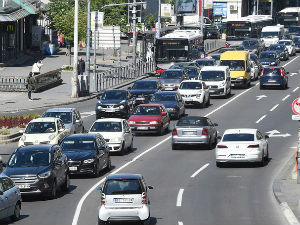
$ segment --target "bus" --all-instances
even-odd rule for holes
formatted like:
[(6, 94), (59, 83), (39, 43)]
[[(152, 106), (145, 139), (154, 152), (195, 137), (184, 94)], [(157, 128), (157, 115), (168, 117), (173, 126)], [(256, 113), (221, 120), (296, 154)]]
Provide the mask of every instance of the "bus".
[(296, 25), (296, 26), (300, 25), (300, 7), (289, 7), (284, 9), (279, 12), (278, 11), (277, 19), (277, 23), (284, 25), (285, 28), (287, 28), (292, 25)]
[(242, 40), (248, 38), (258, 38), (263, 27), (268, 26), (273, 24), (273, 20), (271, 16), (269, 15), (252, 15), (245, 17), (241, 17), (240, 19), (228, 20), (227, 22), (226, 39), (227, 41)]
[(193, 60), (201, 57), (201, 51), (203, 51), (203, 36), (199, 30), (176, 30), (171, 33), (165, 35), (157, 39), (156, 40), (155, 58), (158, 67), (165, 69), (169, 67), (171, 63), (176, 62), (184, 62)]

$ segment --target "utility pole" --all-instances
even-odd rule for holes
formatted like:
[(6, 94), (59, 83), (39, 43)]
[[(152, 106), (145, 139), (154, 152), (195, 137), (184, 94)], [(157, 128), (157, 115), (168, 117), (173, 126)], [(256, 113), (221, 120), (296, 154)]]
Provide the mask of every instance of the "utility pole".
[(93, 48), (94, 52), (94, 65), (93, 78), (95, 79), (92, 79), (92, 87), (93, 87), (95, 91), (96, 89), (96, 80), (95, 82), (96, 76), (96, 54), (97, 44), (96, 40), (97, 42), (96, 36), (97, 38), (98, 18), (98, 11), (96, 11), (95, 14), (95, 23), (94, 38), (93, 37), (94, 41), (93, 40), (94, 44), (94, 50)]
[(88, 78), (88, 82), (90, 79), (90, 40), (91, 24), (91, 0), (87, 0), (87, 33), (86, 37), (87, 41), (86, 52), (86, 74)]
[(133, 59), (134, 75), (136, 72), (136, 46), (137, 42), (136, 31), (136, 0), (133, 0), (133, 12), (132, 10), (133, 16)]
[(201, 0), (201, 33), (204, 37), (204, 31), (203, 33), (204, 27), (204, 14), (203, 16), (204, 12), (204, 0)]
[(161, 30), (160, 32), (161, 24), (161, 0), (159, 0), (158, 11), (158, 22), (157, 33), (157, 37), (155, 38), (159, 38), (160, 36), (160, 34)]
[(75, 0), (75, 4), (74, 21), (74, 50), (73, 69), (73, 74), (71, 84), (72, 82), (72, 93), (71, 97), (74, 98), (78, 98), (78, 70), (77, 66), (78, 60), (78, 0)]
[(270, 14), (273, 18), (273, 0), (271, 0)]

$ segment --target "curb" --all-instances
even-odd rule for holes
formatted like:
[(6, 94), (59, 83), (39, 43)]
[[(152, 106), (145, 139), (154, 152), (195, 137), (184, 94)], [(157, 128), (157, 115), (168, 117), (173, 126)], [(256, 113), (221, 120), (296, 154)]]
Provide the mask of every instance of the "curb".
[(288, 161), (281, 170), (273, 182), (272, 188), (274, 196), (279, 205), (282, 212), (284, 216), (290, 225), (300, 225), (300, 223), (299, 221), (291, 209), (288, 205), (289, 204), (285, 201), (285, 197), (283, 193), (281, 192), (280, 181), (287, 173), (291, 166), (292, 167), (294, 165), (295, 161), (294, 155), (291, 157), (290, 157)]

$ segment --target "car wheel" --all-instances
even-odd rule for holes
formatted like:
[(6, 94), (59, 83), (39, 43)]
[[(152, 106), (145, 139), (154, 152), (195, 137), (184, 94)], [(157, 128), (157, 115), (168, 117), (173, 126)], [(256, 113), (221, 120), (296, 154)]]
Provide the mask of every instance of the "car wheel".
[(174, 144), (172, 144), (172, 150), (178, 150), (179, 149), (178, 145)]
[(99, 160), (96, 165), (96, 169), (95, 167), (93, 174), (91, 175), (95, 178), (99, 177), (99, 169), (100, 171), (99, 167), (100, 169)]
[(206, 105), (207, 107), (210, 106), (210, 97), (209, 95), (208, 100)]
[(121, 156), (125, 155), (125, 151), (126, 151), (125, 147), (125, 143), (123, 141), (121, 151), (120, 150), (120, 155), (123, 155)]
[(81, 133), (84, 133), (85, 131), (85, 129), (83, 125)]
[(265, 157), (264, 156), (264, 161), (267, 162), (268, 162), (269, 158), (269, 154), (268, 147), (267, 148), (267, 153)]
[(65, 192), (69, 191), (70, 183), (70, 181), (69, 174), (66, 174), (66, 176), (64, 184), (62, 186), (62, 190)]
[(150, 215), (149, 218), (143, 221), (143, 225), (150, 225)]
[(15, 206), (13, 215), (9, 218), (11, 218), (11, 220), (16, 221), (18, 221), (20, 218), (21, 204), (22, 203), (17, 202)]
[(262, 85), (260, 85), (259, 89), (260, 87), (260, 90), (263, 90), (264, 89)]
[(98, 119), (102, 119), (101, 118), (100, 114), (97, 114), (96, 112), (96, 120)]
[(262, 155), (261, 161), (259, 163), (258, 161), (258, 166), (261, 167), (263, 167), (265, 163), (265, 159), (264, 161), (265, 157)]
[(128, 147), (128, 151), (132, 151), (133, 149), (133, 138), (132, 138), (130, 146)]
[(55, 180), (53, 182), (51, 191), (49, 197), (51, 199), (55, 199), (57, 195), (57, 184)]
[(163, 135), (164, 131), (163, 125), (161, 125), (159, 132), (158, 130), (158, 135), (161, 136)]
[(211, 138), (209, 139), (208, 148), (210, 150), (214, 149), (213, 148), (214, 143), (212, 142)]
[(186, 113), (185, 108), (184, 109), (182, 115), (184, 117)]
[(216, 166), (219, 168), (223, 167), (223, 163), (219, 162), (216, 162)]
[(100, 220), (98, 217), (98, 225), (105, 225), (106, 223), (107, 222)]
[(206, 99), (204, 98), (203, 97), (203, 102), (200, 104), (200, 108), (205, 108), (206, 102), (205, 103)]
[(112, 158), (108, 157), (108, 162), (105, 169), (106, 171), (110, 171), (111, 169), (111, 159)]

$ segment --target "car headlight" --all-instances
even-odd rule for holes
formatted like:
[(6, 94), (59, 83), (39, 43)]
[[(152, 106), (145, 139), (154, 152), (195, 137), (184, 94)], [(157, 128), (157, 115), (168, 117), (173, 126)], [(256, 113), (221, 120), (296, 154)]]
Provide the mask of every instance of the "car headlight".
[(55, 138), (55, 134), (51, 134), (48, 138), (49, 140), (53, 140)]
[(91, 159), (87, 159), (82, 162), (86, 164), (92, 163), (96, 160), (93, 158)]
[(201, 98), (201, 93), (200, 93), (196, 95), (197, 98)]
[(236, 79), (240, 79), (241, 80), (245, 78), (243, 77), (239, 77)]
[(102, 107), (100, 106), (96, 107), (100, 110)]
[(176, 108), (167, 108), (168, 111), (176, 111)]
[(129, 125), (133, 125), (137, 122), (134, 121), (129, 121)]
[(275, 62), (271, 62), (271, 65), (276, 65), (276, 63)]
[(120, 105), (119, 107), (120, 109), (124, 109), (124, 105)]
[(116, 143), (120, 143), (121, 142), (121, 138), (120, 137), (116, 137), (116, 138), (109, 139), (111, 140), (108, 142)]
[(156, 121), (150, 121), (149, 124), (158, 124), (158, 122)]
[(24, 134), (21, 138), (21, 141), (25, 141), (26, 140), (26, 136)]
[(44, 172), (38, 175), (38, 177), (43, 179), (46, 178), (50, 177), (51, 175), (51, 171), (47, 171), (45, 172)]
[(219, 87), (224, 87), (225, 83), (225, 81), (224, 81), (220, 83), (219, 82)]

